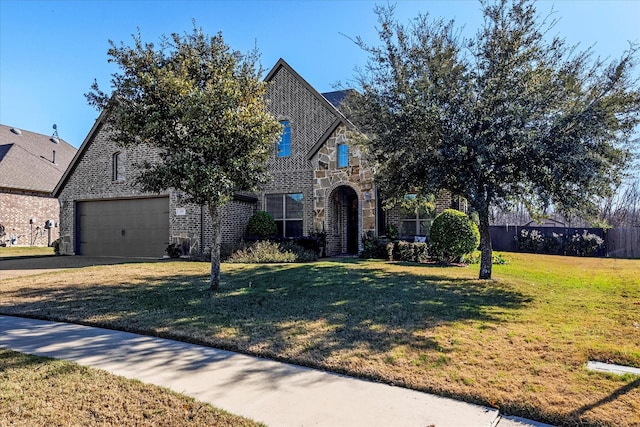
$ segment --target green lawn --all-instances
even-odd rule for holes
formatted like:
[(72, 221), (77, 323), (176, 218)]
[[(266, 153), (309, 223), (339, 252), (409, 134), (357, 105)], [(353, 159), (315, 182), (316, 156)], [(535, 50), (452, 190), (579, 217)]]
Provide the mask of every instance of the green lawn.
[(308, 264), (270, 265), (224, 264), (222, 290), (211, 296), (207, 290), (209, 265), (205, 263), (177, 262), (92, 267), (59, 273), (3, 280), (0, 287), (0, 312), (86, 323), (186, 340), (355, 375), (497, 407), (504, 412), (556, 424), (632, 426), (640, 424), (640, 378), (611, 376), (587, 371), (584, 366), (589, 359), (640, 366), (640, 260), (591, 259), (507, 253), (510, 264), (494, 266), (494, 281), (477, 281), (478, 267), (447, 267), (354, 260), (331, 260)]
[(6, 247), (0, 247), (0, 259), (5, 258), (15, 257), (36, 256), (41, 256), (54, 255), (54, 249), (51, 247), (33, 246), (35, 247), (21, 246), (8, 246)]

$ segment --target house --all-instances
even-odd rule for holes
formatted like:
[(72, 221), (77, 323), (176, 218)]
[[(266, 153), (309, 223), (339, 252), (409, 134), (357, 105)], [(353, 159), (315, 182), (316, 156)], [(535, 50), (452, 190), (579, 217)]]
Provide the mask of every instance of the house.
[(52, 137), (0, 124), (0, 224), (4, 229), (5, 236), (0, 235), (0, 244), (41, 246), (50, 244), (54, 240), (58, 238), (59, 206), (58, 202), (51, 194), (76, 152), (75, 148), (58, 137), (56, 132)]
[[(357, 254), (364, 233), (382, 234), (386, 222), (393, 221), (418, 235), (428, 218), (419, 218), (417, 212), (402, 213), (400, 209), (383, 212), (374, 181), (374, 172), (363, 151), (353, 137), (358, 131), (338, 109), (347, 92), (342, 90), (321, 95), (281, 58), (264, 79), (268, 82), (267, 96), (271, 112), (283, 125), (283, 135), (274, 145), (268, 164), (273, 179), (254, 194), (238, 194), (226, 207), (222, 222), (223, 243), (232, 244), (242, 239), (249, 217), (258, 210), (265, 210), (273, 216), (282, 237), (294, 237), (316, 232), (326, 232), (327, 255)], [(92, 128), (54, 192), (61, 205), (61, 252), (67, 254), (127, 256), (162, 256), (169, 243), (179, 243), (185, 251), (199, 251), (209, 246), (211, 241), (211, 222), (205, 207), (183, 204), (180, 192), (168, 191), (162, 194), (143, 193), (131, 182), (131, 172), (138, 161), (154, 157), (146, 148), (122, 149), (111, 140), (103, 112)], [(449, 207), (446, 198), (440, 209)]]

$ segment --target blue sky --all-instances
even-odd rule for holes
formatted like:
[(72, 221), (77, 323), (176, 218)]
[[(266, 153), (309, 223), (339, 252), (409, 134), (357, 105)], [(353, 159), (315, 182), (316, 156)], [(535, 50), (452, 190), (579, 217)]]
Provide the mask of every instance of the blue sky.
[[(245, 52), (256, 44), (262, 55), (262, 64), (267, 71), (281, 56), (320, 92), (333, 90), (336, 82), (348, 83), (353, 77), (355, 67), (365, 63), (367, 57), (348, 37), (362, 36), (369, 43), (377, 43), (376, 17), (373, 11), (375, 1), (82, 1), (30, 1), (0, 0), (0, 123), (48, 135), (53, 132), (52, 125), (57, 124), (60, 137), (78, 148), (100, 113), (87, 105), (84, 96), (95, 78), (103, 90), (110, 90), (110, 75), (119, 70), (107, 62), (108, 40), (131, 44), (131, 36), (139, 27), (144, 41), (157, 41), (161, 34), (182, 33), (192, 28), (192, 18), (208, 35), (222, 31), (226, 42), (233, 48)], [(640, 41), (640, 0), (579, 1), (575, 0), (542, 1), (537, 2), (538, 13), (546, 15), (554, 8), (560, 21), (553, 31), (584, 49), (593, 45), (595, 54), (617, 59), (628, 46), (628, 40)], [(482, 22), (478, 2), (470, 0), (401, 1), (397, 2), (397, 17), (405, 23), (420, 12), (456, 21), (457, 25), (465, 26), (466, 35), (474, 35)]]

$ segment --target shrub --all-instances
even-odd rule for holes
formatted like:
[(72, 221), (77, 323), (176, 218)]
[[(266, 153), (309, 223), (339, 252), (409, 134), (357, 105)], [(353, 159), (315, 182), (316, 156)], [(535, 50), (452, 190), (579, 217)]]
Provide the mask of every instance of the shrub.
[(287, 253), (293, 253), (295, 257), (294, 262), (312, 262), (317, 260), (318, 256), (318, 249), (309, 249), (302, 246), (297, 243), (299, 241), (291, 241), (283, 242), (279, 243), (279, 251)]
[(545, 237), (540, 231), (536, 230), (530, 230), (523, 229), (517, 237), (518, 239), (518, 245), (521, 251), (535, 253), (539, 253), (544, 252), (545, 246), (549, 245), (545, 241)]
[(327, 233), (324, 231), (312, 231), (309, 233), (309, 237), (316, 239), (318, 243), (318, 257), (327, 256), (326, 253), (326, 241)]
[(394, 260), (409, 262), (425, 262), (428, 258), (427, 243), (415, 242), (399, 241), (394, 244), (397, 248), (397, 251), (393, 251), (394, 255), (397, 253), (397, 258), (394, 258)]
[[(479, 264), (481, 260), (481, 252), (477, 250), (465, 255), (461, 258), (461, 262), (468, 264)], [(505, 265), (509, 264), (509, 260), (504, 254), (500, 253), (495, 253), (495, 251), (492, 255), (492, 264), (497, 265)]]
[(584, 230), (582, 232), (576, 231), (573, 235), (553, 232), (544, 234), (540, 231), (535, 229), (531, 230), (523, 229), (517, 236), (518, 246), (519, 250), (524, 252), (571, 255), (578, 256), (595, 256), (604, 248), (604, 240), (597, 235)]
[(365, 259), (388, 259), (388, 256), (386, 247), (388, 243), (387, 239), (376, 237), (370, 231), (362, 236), (362, 242), (363, 250), (360, 252), (359, 257)]
[(436, 257), (442, 262), (449, 263), (459, 261), (463, 255), (473, 252), (479, 245), (480, 237), (477, 225), (471, 221), (467, 215), (462, 212), (451, 209), (447, 209), (436, 217), (433, 222), (430, 232), (430, 249), (431, 255)]
[[(245, 246), (243, 242), (230, 243), (222, 242), (220, 248), (220, 259), (223, 261), (227, 261), (233, 254), (239, 250), (243, 249)], [(210, 261), (211, 257), (211, 248), (206, 247), (204, 252), (206, 259)]]
[(399, 234), (398, 227), (392, 224), (387, 224), (386, 227), (386, 235), (390, 240), (394, 240), (398, 238)]
[(321, 248), (323, 248), (324, 244), (320, 238), (315, 236), (304, 236), (300, 237), (297, 237), (292, 240), (294, 244), (301, 247), (306, 250), (313, 252), (318, 256), (319, 256), (321, 252)]
[(261, 240), (250, 244), (246, 247), (238, 250), (229, 257), (227, 262), (234, 263), (282, 263), (305, 262), (311, 262), (317, 260), (317, 252), (303, 248), (292, 241), (278, 242), (265, 240)]
[(54, 253), (56, 255), (60, 255), (60, 239), (56, 239), (51, 243), (51, 247), (53, 247)]
[(263, 238), (271, 237), (277, 234), (277, 227), (275, 222), (272, 216), (268, 213), (264, 211), (258, 211), (250, 217), (247, 225), (246, 232), (247, 236), (253, 236)]
[(171, 259), (172, 258), (179, 258), (182, 254), (182, 250), (179, 244), (177, 243), (170, 243), (165, 250), (165, 251)]
[(278, 243), (269, 241), (258, 241), (245, 248), (237, 251), (229, 257), (228, 262), (233, 263), (287, 263), (294, 262), (296, 258), (295, 254), (292, 252), (284, 252), (280, 250), (280, 246)]
[(400, 259), (399, 248), (395, 241), (391, 241), (387, 243), (386, 247), (387, 255), (387, 259), (391, 261), (398, 260)]
[(564, 236), (562, 233), (558, 233), (552, 232), (551, 236), (545, 236), (544, 247), (544, 252), (551, 254), (561, 254), (565, 245)]
[(590, 233), (584, 229), (582, 234), (576, 233), (566, 240), (565, 250), (567, 255), (588, 256), (594, 256), (604, 245), (604, 240), (595, 234)]

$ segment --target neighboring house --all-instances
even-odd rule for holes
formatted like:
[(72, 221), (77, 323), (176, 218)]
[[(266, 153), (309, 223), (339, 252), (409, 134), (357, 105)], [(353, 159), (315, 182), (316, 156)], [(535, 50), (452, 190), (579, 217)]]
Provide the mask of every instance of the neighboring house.
[(46, 246), (58, 237), (58, 226), (60, 210), (58, 202), (51, 194), (75, 154), (76, 149), (56, 136), (47, 136), (0, 124), (0, 224), (4, 226), (5, 235), (0, 237), (0, 244)]
[[(275, 141), (268, 165), (273, 179), (255, 194), (239, 194), (227, 205), (223, 220), (223, 242), (230, 244), (242, 240), (249, 216), (258, 210), (265, 210), (273, 216), (282, 237), (294, 237), (325, 231), (328, 255), (353, 254), (358, 252), (363, 234), (382, 235), (388, 221), (412, 235), (427, 232), (430, 218), (420, 218), (418, 213), (393, 209), (384, 215), (374, 182), (374, 175), (362, 149), (353, 139), (355, 128), (338, 109), (347, 91), (320, 94), (281, 58), (265, 78), (268, 83), (267, 96), (270, 111), (282, 123), (284, 131), (280, 141)], [(171, 191), (161, 194), (142, 193), (132, 184), (133, 165), (143, 159), (153, 158), (154, 153), (141, 148), (123, 149), (111, 141), (103, 112), (92, 129), (54, 192), (61, 202), (61, 252), (68, 254), (132, 256), (162, 256), (169, 243), (179, 243), (185, 251), (209, 247), (211, 240), (211, 223), (208, 213), (202, 207), (183, 204), (179, 193)], [(451, 200), (441, 199), (438, 210), (449, 207)]]

